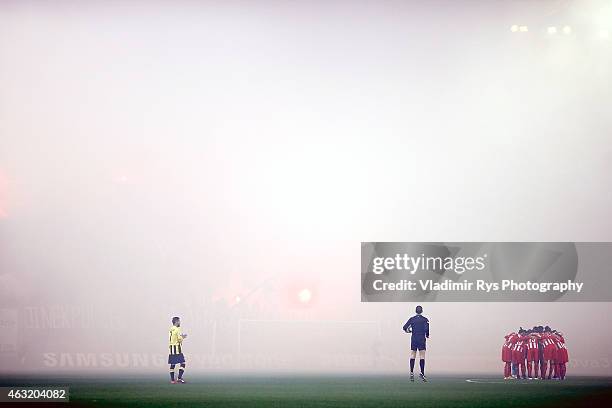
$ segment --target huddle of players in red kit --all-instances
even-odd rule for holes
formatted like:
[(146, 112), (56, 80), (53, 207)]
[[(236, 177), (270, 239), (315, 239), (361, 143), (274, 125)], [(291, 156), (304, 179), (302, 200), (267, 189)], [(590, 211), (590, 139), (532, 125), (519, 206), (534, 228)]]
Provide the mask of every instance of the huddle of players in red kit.
[(504, 379), (512, 379), (512, 365), (517, 366), (516, 379), (537, 379), (539, 372), (541, 380), (554, 378), (561, 380), (565, 379), (566, 367), (568, 360), (568, 353), (562, 333), (548, 327), (537, 326), (532, 329), (525, 330), (520, 328), (518, 333), (512, 332), (505, 336), (505, 341), (502, 347), (502, 360), (505, 364), (504, 369)]

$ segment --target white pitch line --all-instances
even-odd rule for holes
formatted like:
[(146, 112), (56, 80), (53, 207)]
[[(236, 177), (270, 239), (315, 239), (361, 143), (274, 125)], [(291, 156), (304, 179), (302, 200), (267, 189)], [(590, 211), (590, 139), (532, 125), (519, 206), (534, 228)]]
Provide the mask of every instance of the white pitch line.
[[(466, 379), (465, 382), (484, 384), (502, 384), (510, 382), (512, 382), (512, 380), (500, 381), (491, 381), (484, 379)], [(519, 381), (519, 383), (524, 383), (522, 384), (529, 383), (529, 381), (524, 380), (526, 381)], [(532, 380), (531, 383), (535, 383)]]

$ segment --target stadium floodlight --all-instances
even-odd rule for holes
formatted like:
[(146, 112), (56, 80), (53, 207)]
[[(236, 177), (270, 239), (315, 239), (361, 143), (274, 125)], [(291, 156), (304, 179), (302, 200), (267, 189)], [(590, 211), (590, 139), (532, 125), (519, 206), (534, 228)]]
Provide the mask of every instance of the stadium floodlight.
[(606, 39), (606, 40), (610, 38), (610, 31), (607, 29), (601, 29), (599, 32), (599, 37), (602, 39)]
[(234, 298), (236, 304), (240, 303), (241, 301), (241, 297), (237, 295), (236, 297), (235, 295), (235, 300)]
[(309, 289), (305, 288), (298, 293), (298, 298), (301, 303), (307, 303), (311, 300), (312, 296), (312, 292)]
[(557, 27), (553, 26), (551, 26), (547, 28), (547, 32), (549, 35), (553, 35), (557, 33)]
[(510, 28), (511, 32), (518, 32), (519, 30), (519, 26), (517, 25), (512, 25)]
[(571, 34), (572, 32), (572, 28), (569, 26), (567, 25), (563, 27), (563, 33), (567, 35)]
[(528, 27), (524, 25), (523, 26), (519, 26), (519, 31), (522, 32), (528, 32)]

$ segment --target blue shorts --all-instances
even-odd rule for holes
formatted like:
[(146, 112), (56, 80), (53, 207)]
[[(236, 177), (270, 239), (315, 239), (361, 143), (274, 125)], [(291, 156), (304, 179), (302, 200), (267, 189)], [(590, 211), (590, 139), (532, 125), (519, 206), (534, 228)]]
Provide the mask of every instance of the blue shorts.
[(183, 353), (178, 353), (180, 354), (169, 354), (168, 360), (168, 364), (178, 364), (185, 363), (185, 359)]
[(426, 350), (426, 337), (424, 336), (416, 335), (412, 335), (411, 338), (411, 349), (412, 351), (421, 350)]

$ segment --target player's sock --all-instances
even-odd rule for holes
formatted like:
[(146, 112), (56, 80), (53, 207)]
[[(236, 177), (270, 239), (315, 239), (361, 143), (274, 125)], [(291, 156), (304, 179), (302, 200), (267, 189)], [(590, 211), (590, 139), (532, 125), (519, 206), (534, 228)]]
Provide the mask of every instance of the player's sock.
[(179, 372), (178, 379), (182, 379), (185, 369), (185, 363), (182, 363), (180, 366)]
[(175, 377), (175, 365), (173, 364), (171, 365), (170, 366), (170, 375), (171, 381), (174, 381)]
[(543, 361), (541, 367), (541, 378), (544, 379), (546, 378), (547, 364), (545, 361)]
[(416, 359), (412, 358), (410, 360), (410, 371), (412, 374), (414, 370), (415, 360)]
[(527, 369), (528, 377), (531, 378), (532, 378), (533, 362), (529, 361), (528, 363), (527, 361)]
[(425, 375), (425, 360), (426, 359), (422, 358), (420, 360), (420, 368), (421, 374)]
[(554, 363), (551, 361), (549, 365), (548, 378), (548, 379), (552, 379), (551, 378), (554, 368)]
[(561, 379), (563, 380), (565, 379), (566, 371), (566, 365), (565, 363), (561, 363), (560, 368), (561, 375)]
[(510, 362), (506, 362), (505, 364), (504, 371), (504, 378), (506, 378), (510, 377), (511, 373), (511, 364)]

